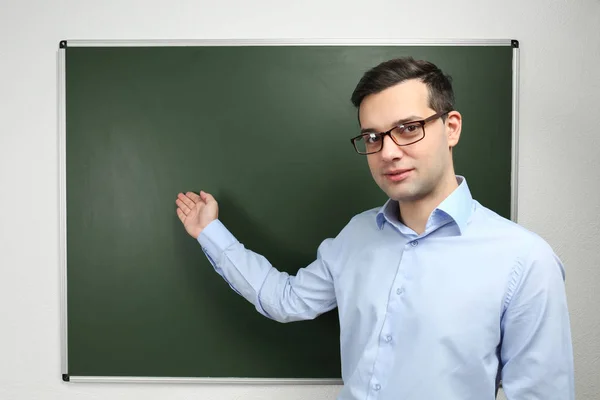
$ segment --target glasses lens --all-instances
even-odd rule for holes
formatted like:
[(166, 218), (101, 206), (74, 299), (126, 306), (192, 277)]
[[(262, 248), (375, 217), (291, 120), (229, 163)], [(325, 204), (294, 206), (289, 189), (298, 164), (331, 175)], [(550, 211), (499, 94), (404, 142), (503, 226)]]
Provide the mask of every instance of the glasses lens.
[(363, 153), (363, 154), (367, 153), (376, 152), (380, 150), (381, 146), (381, 139), (379, 135), (372, 133), (367, 133), (362, 135), (354, 141), (356, 149), (359, 153)]
[(408, 124), (401, 125), (394, 129), (391, 133), (395, 142), (399, 145), (407, 145), (413, 143), (422, 139), (424, 135), (424, 130), (422, 124), (418, 123), (414, 123)]

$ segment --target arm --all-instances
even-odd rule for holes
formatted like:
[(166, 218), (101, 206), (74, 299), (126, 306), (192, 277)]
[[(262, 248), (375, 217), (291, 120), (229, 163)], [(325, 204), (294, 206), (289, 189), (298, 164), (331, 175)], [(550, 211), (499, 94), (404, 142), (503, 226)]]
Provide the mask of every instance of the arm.
[(179, 194), (176, 200), (178, 216), (188, 233), (200, 243), (207, 257), (215, 269), (229, 284), (235, 291), (252, 303), (261, 314), (280, 322), (287, 322), (314, 318), (318, 315), (334, 308), (336, 303), (333, 281), (327, 260), (334, 259), (333, 250), (335, 240), (326, 239), (319, 247), (316, 260), (308, 266), (299, 270), (295, 276), (277, 270), (264, 257), (245, 248), (225, 227), (218, 219), (218, 204), (210, 194), (203, 192), (198, 195), (190, 192)]
[(326, 260), (326, 255), (330, 252), (333, 240), (328, 239), (320, 245), (317, 254), (317, 259), (308, 266), (299, 270), (295, 276), (291, 276), (285, 272), (281, 272), (272, 266), (266, 258), (245, 248), (225, 227), (219, 220), (215, 220), (204, 229), (198, 238), (204, 252), (215, 269), (229, 284), (236, 292), (252, 303), (261, 314), (280, 322), (288, 322), (315, 318), (320, 314), (335, 308), (336, 302), (333, 281)]
[(502, 334), (501, 356), (502, 370), (502, 386), (508, 400), (574, 400), (574, 372), (570, 325), (564, 283), (564, 269), (562, 263), (544, 241), (537, 243), (531, 251), (528, 258), (517, 266), (510, 282), (501, 324)]

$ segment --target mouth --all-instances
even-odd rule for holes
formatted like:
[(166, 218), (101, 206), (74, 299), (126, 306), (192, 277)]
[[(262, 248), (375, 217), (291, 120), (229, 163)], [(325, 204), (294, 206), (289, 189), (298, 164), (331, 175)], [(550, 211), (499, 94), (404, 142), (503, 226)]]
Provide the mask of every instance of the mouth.
[(391, 170), (384, 173), (385, 178), (390, 181), (394, 182), (398, 182), (404, 180), (411, 174), (414, 169), (398, 169), (394, 170)]

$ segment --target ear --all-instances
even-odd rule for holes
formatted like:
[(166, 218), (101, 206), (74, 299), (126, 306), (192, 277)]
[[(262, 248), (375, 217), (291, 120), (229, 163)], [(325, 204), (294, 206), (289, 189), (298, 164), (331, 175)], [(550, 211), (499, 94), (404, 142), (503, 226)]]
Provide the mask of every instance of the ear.
[(452, 111), (447, 114), (447, 117), (445, 122), (447, 138), (450, 149), (454, 148), (458, 143), (460, 138), (462, 123), (462, 118), (461, 114), (457, 111)]

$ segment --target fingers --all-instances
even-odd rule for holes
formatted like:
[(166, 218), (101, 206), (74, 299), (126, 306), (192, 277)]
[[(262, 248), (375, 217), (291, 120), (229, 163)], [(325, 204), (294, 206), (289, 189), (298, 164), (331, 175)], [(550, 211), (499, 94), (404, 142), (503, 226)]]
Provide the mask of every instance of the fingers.
[(177, 200), (176, 198), (176, 205), (178, 206), (178, 210), (182, 211), (184, 215), (186, 215), (190, 213), (191, 209), (182, 201), (178, 198)]
[(200, 198), (206, 203), (216, 201), (212, 195), (206, 192), (202, 191), (200, 191)]
[[(184, 204), (188, 209), (192, 209), (195, 205), (196, 203), (191, 199), (187, 196), (182, 193), (180, 193), (179, 192), (177, 201), (178, 200)], [(184, 212), (189, 212), (184, 209)]]
[(195, 203), (199, 203), (197, 202), (201, 201), (201, 197), (195, 193), (193, 192), (188, 192), (187, 191), (186, 196), (190, 199)]
[(204, 191), (200, 191), (200, 195), (193, 192), (187, 192), (184, 194), (180, 192), (177, 196), (176, 203), (178, 207), (177, 214), (181, 221), (184, 222), (187, 216), (197, 205), (199, 203), (205, 204), (216, 203), (216, 201), (212, 195)]
[(182, 223), (185, 223), (186, 216), (183, 211), (179, 208), (177, 208), (176, 213), (177, 211), (177, 215)]

